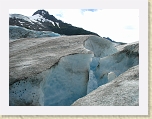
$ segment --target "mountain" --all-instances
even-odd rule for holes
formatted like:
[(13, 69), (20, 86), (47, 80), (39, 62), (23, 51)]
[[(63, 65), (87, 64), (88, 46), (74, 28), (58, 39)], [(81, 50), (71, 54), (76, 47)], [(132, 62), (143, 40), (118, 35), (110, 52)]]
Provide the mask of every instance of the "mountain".
[(77, 27), (70, 25), (72, 24), (65, 23), (62, 21), (57, 19), (52, 15), (50, 15), (47, 11), (43, 10), (40, 10), (36, 11), (33, 15), (29, 17), (19, 14), (10, 14), (9, 19), (9, 25), (16, 26), (24, 27), (24, 28), (37, 31), (50, 31), (63, 35), (95, 35), (99, 36), (99, 35), (90, 31), (85, 30), (82, 28)]
[(47, 11), (43, 10), (39, 10), (35, 12), (32, 16), (39, 14), (39, 15), (43, 16), (43, 18), (50, 20), (54, 22), (58, 22), (62, 20), (57, 20), (54, 16), (49, 14)]
[(112, 42), (104, 38), (99, 37), (94, 35), (75, 35), (71, 36), (48, 37), (38, 38), (29, 38), (14, 40), (9, 43), (9, 106), (60, 106), (81, 105), (112, 105), (110, 106), (119, 105), (127, 105), (125, 106), (138, 105), (139, 103), (139, 86), (138, 82), (139, 74), (138, 76), (139, 54), (139, 44), (138, 42), (122, 45), (116, 45)]

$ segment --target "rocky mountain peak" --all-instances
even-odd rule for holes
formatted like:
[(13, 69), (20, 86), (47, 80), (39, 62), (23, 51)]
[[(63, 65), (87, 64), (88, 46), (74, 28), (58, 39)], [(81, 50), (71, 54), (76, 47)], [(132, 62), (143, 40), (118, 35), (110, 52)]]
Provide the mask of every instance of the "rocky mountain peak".
[(35, 14), (40, 14), (42, 16), (46, 19), (50, 20), (54, 22), (55, 22), (59, 21), (52, 15), (50, 15), (48, 11), (44, 10), (38, 10), (31, 16), (37, 15)]
[(42, 10), (37, 10), (33, 15), (39, 14), (43, 16), (45, 15), (49, 15), (48, 11)]

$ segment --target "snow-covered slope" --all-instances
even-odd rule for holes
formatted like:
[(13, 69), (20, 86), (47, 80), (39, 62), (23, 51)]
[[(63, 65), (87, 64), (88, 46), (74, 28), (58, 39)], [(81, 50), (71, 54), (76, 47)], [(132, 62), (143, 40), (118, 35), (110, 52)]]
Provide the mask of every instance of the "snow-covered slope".
[(135, 66), (130, 68), (126, 71), (117, 77), (117, 78), (110, 82), (104, 85), (99, 87), (95, 90), (90, 93), (84, 97), (79, 99), (72, 104), (74, 106), (139, 106), (139, 65)]
[(40, 31), (30, 30), (23, 27), (17, 26), (11, 26), (10, 24), (9, 29), (9, 39), (12, 40), (18, 39), (21, 38), (33, 38), (48, 37), (55, 37), (60, 36), (60, 34), (49, 31)]
[(9, 14), (9, 18), (15, 18), (22, 19), (29, 22), (32, 22), (29, 17), (19, 14)]
[[(38, 14), (31, 16), (26, 16), (19, 14), (11, 14), (10, 13), (9, 18), (15, 18), (22, 19), (26, 21), (31, 22), (33, 25), (35, 21), (36, 22), (49, 22), (53, 24), (55, 27), (55, 22), (52, 21), (45, 18), (39, 14)], [(57, 21), (57, 23), (58, 23), (58, 22)]]

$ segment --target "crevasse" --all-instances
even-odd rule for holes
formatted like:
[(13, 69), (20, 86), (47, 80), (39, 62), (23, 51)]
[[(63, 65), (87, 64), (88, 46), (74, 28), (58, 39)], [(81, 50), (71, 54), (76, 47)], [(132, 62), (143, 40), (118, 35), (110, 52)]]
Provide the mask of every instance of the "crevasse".
[(89, 36), (87, 40), (83, 44), (83, 46), (86, 51), (81, 53), (83, 49), (79, 48), (79, 52), (77, 53), (65, 55), (53, 66), (49, 69), (45, 70), (35, 76), (28, 78), (24, 80), (18, 81), (10, 86), (10, 96), (12, 100), (10, 100), (10, 105), (35, 105), (56, 106), (68, 106), (72, 104), (76, 100), (86, 95), (100, 86), (112, 80), (130, 67), (137, 65), (139, 62), (139, 56), (138, 49), (138, 43), (134, 47), (134, 43), (131, 47), (131, 51), (129, 51), (128, 46), (121, 51), (117, 51), (113, 43), (103, 38), (94, 36)]
[(103, 57), (111, 54), (115, 52), (116, 52), (116, 50), (112, 45), (112, 43), (104, 39), (99, 38), (94, 36), (90, 36), (84, 43), (84, 47), (93, 52), (95, 54), (75, 54), (66, 56), (61, 58), (57, 65), (46, 71), (42, 73), (44, 81), (41, 84), (41, 88), (44, 95), (43, 98), (44, 105), (60, 106), (64, 105), (65, 106), (71, 105), (75, 100), (84, 96), (99, 86), (97, 80), (96, 76), (94, 74), (95, 70), (99, 63), (100, 57)]
[(95, 73), (98, 68), (100, 64), (99, 63), (100, 59), (106, 56), (108, 56), (117, 52), (117, 49), (115, 48), (113, 43), (103, 38), (94, 36), (95, 37), (88, 37), (90, 38), (86, 40), (84, 44), (84, 47), (90, 50), (94, 53), (94, 57), (92, 57), (92, 60), (90, 64), (89, 77), (89, 79), (87, 89), (87, 94), (94, 90), (101, 85), (102, 85), (108, 82), (108, 80), (103, 78), (104, 79), (99, 80), (99, 76)]

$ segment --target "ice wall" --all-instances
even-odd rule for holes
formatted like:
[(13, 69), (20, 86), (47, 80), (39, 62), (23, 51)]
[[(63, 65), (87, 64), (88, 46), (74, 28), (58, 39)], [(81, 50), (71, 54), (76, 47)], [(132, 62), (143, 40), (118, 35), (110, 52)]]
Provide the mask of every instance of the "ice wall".
[(121, 45), (118, 47), (122, 47), (117, 50), (115, 46), (115, 44), (103, 38), (97, 37), (89, 37), (87, 41), (85, 41), (84, 45), (87, 49), (91, 50), (94, 54), (94, 57), (92, 57), (92, 61), (90, 64), (89, 78), (88, 87), (87, 93), (89, 93), (98, 87), (107, 83), (113, 80), (121, 74), (130, 68), (139, 64), (139, 43), (137, 42), (129, 44)]
[(139, 60), (138, 43), (126, 45), (119, 51), (115, 48), (115, 44), (105, 39), (95, 36), (62, 36), (54, 39), (50, 38), (43, 38), (20, 40), (10, 43), (10, 84), (9, 89), (10, 105), (34, 105), (57, 106), (67, 106), (72, 104), (77, 99), (82, 97), (91, 92), (100, 86), (107, 83), (112, 81), (118, 76), (129, 68), (138, 64)]
[(117, 52), (117, 50), (114, 46), (115, 44), (108, 40), (97, 36), (92, 36), (88, 38), (84, 43), (84, 47), (88, 49), (94, 53), (94, 57), (99, 57), (101, 58), (112, 54)]
[[(98, 79), (98, 75), (95, 74), (97, 73), (95, 73), (100, 64), (99, 65), (100, 58), (104, 57), (109, 56), (117, 52), (117, 49), (115, 48), (115, 44), (108, 40), (100, 37), (94, 36), (90, 37), (84, 42), (85, 49), (86, 48), (93, 52), (94, 53), (94, 57), (92, 57), (92, 62), (90, 64), (89, 79), (87, 90), (87, 94), (94, 90), (100, 85), (98, 80), (96, 79)], [(104, 84), (108, 82), (108, 78), (107, 80), (101, 80), (102, 84)], [(106, 76), (102, 77), (103, 78)]]
[(58, 63), (57, 63), (49, 69), (39, 74), (35, 77), (29, 79), (18, 81), (10, 86), (10, 90), (9, 95), (12, 100), (10, 100), (10, 105), (34, 105), (55, 106), (66, 106), (70, 105), (76, 100), (86, 95), (87, 93), (87, 85), (89, 77), (89, 70), (91, 59), (93, 55), (94, 54), (73, 54), (71, 55), (65, 56), (60, 59)]
[(9, 105), (12, 106), (30, 106), (35, 105), (40, 106), (38, 105), (43, 105), (43, 93), (41, 89), (40, 90), (40, 85), (41, 79), (37, 77), (31, 77), (31, 78), (24, 80), (18, 81), (14, 83), (11, 86), (10, 84), (9, 93)]
[(49, 70), (46, 71), (42, 73), (44, 80), (41, 85), (42, 91), (44, 94), (44, 105), (59, 106), (65, 106), (70, 105), (77, 99), (86, 95), (87, 89), (87, 84), (89, 76), (89, 67), (92, 55), (93, 54), (76, 54), (74, 55), (69, 55), (64, 57), (60, 59), (59, 63), (57, 64)]
[(79, 99), (72, 104), (72, 106), (139, 106), (139, 65), (135, 66), (130, 68), (126, 71), (120, 75), (112, 81), (104, 85), (99, 87), (95, 90), (90, 93), (82, 98)]
[(116, 77), (118, 76), (130, 68), (139, 64), (139, 46), (138, 48), (139, 44), (137, 43), (135, 44), (129, 45), (127, 46), (122, 50), (112, 55), (102, 58), (100, 58), (99, 64), (94, 73), (97, 79), (98, 85), (99, 86), (109, 82), (110, 80), (111, 82), (111, 78), (109, 81), (109, 76), (110, 72), (112, 72), (114, 76), (112, 77)]

